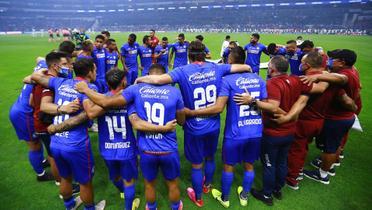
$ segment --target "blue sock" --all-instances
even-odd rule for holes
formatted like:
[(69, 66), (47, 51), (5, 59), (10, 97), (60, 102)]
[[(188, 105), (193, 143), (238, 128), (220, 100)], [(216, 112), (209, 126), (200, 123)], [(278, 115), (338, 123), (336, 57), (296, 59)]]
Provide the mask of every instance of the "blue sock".
[(112, 182), (115, 186), (120, 192), (123, 192), (124, 188), (124, 184), (122, 179), (121, 179), (118, 181), (113, 180)]
[(74, 198), (72, 195), (70, 198), (66, 199), (64, 199), (64, 205), (66, 208), (68, 210), (72, 209), (75, 205), (75, 203), (76, 203)]
[(203, 174), (201, 169), (198, 169), (192, 168), (192, 174), (191, 172), (192, 180), (192, 186), (195, 192), (196, 199), (199, 200), (201, 199), (202, 191)]
[(43, 149), (41, 149), (37, 151), (29, 151), (29, 160), (34, 170), (37, 174), (39, 174), (43, 173), (44, 170), (42, 164), (43, 159), (44, 161)]
[(157, 203), (155, 202), (151, 203), (147, 202), (147, 206), (149, 209), (150, 210), (156, 210), (157, 206)]
[(171, 209), (174, 210), (178, 210), (180, 205), (180, 200), (176, 202), (172, 202)]
[(253, 183), (255, 174), (254, 171), (246, 171), (244, 172), (243, 183), (243, 190), (242, 194), (245, 198), (247, 196), (251, 189), (252, 183)]
[(232, 172), (227, 172), (223, 171), (222, 174), (221, 182), (222, 194), (222, 198), (224, 201), (228, 201), (229, 199), (229, 195), (230, 191), (234, 176), (234, 173)]
[(135, 184), (128, 186), (124, 186), (125, 202), (125, 209), (127, 210), (131, 210), (132, 208), (132, 204), (135, 197)]
[(205, 185), (208, 185), (212, 183), (213, 179), (213, 177), (215, 170), (216, 167), (214, 159), (212, 160), (206, 160), (205, 165), (204, 171), (205, 177)]
[(95, 210), (95, 205), (94, 204), (90, 204), (86, 205), (84, 203), (84, 210)]

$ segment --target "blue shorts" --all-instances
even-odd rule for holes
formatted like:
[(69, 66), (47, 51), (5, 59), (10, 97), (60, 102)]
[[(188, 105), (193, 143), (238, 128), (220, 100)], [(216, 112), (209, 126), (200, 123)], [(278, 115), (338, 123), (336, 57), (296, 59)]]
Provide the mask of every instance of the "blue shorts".
[(67, 151), (57, 148), (51, 147), (51, 151), (55, 160), (60, 176), (64, 178), (73, 177), (77, 182), (81, 184), (85, 184), (89, 183), (92, 179), (94, 174), (94, 161), (92, 152), (90, 146), (84, 149), (77, 151)]
[(259, 74), (260, 66), (259, 65), (257, 66), (251, 66), (253, 74), (254, 73)]
[(140, 157), (140, 166), (143, 176), (146, 180), (150, 182), (156, 179), (159, 168), (161, 168), (163, 175), (163, 177), (167, 180), (173, 180), (179, 177), (180, 175), (180, 158), (178, 152), (173, 152), (168, 154), (162, 155), (157, 155), (141, 152)]
[(137, 68), (133, 69), (129, 69), (128, 71), (127, 78), (127, 84), (128, 86), (134, 84), (134, 83), (138, 76), (138, 72)]
[(342, 140), (344, 136), (351, 128), (355, 120), (354, 116), (352, 119), (346, 120), (326, 120), (325, 119), (323, 128), (318, 138), (318, 139), (323, 145), (323, 152), (328, 153), (336, 153), (337, 150), (340, 145)]
[(244, 162), (253, 164), (255, 161), (259, 159), (260, 155), (261, 138), (253, 138), (244, 140), (225, 139), (223, 143), (222, 154), (222, 159), (224, 163), (224, 164), (233, 165)]
[(32, 113), (26, 113), (19, 109), (15, 106), (13, 105), (10, 110), (9, 114), (9, 118), (16, 132), (16, 134), (19, 140), (31, 141), (36, 140), (33, 138), (34, 128), (34, 122)]
[(109, 173), (110, 180), (114, 181), (117, 177), (121, 177), (128, 182), (132, 180), (133, 179), (137, 179), (138, 177), (137, 158), (132, 158), (134, 159), (124, 160), (105, 160), (105, 163), (108, 169)]
[(94, 83), (96, 86), (98, 90), (98, 92), (103, 94), (104, 93), (108, 92), (109, 89), (107, 85), (105, 80), (100, 79), (96, 79), (96, 81)]
[(186, 131), (184, 133), (184, 152), (187, 160), (191, 162), (193, 164), (199, 164), (203, 163), (205, 157), (210, 157), (214, 158), (217, 149), (219, 136), (219, 129), (212, 132), (200, 135), (194, 135)]

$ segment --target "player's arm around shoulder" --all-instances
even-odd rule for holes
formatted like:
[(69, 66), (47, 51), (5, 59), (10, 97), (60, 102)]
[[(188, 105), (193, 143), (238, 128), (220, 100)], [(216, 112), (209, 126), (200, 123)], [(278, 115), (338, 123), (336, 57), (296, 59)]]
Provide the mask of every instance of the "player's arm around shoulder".
[(169, 84), (173, 82), (172, 77), (168, 74), (163, 74), (161, 75), (149, 75), (137, 78), (135, 82), (136, 83), (145, 83), (159, 85)]
[(91, 120), (97, 118), (99, 116), (103, 115), (105, 112), (105, 110), (101, 107), (95, 104), (89, 99), (85, 99), (83, 102), (83, 106), (85, 113), (86, 111), (87, 117)]
[(145, 121), (142, 119), (134, 112), (135, 113), (130, 114), (129, 119), (133, 128), (136, 130), (144, 132), (158, 132), (163, 133), (170, 132), (176, 129), (176, 127), (177, 123), (175, 119), (170, 121), (165, 124), (167, 125), (156, 125), (149, 122)]
[(235, 73), (248, 72), (252, 72), (252, 70), (250, 66), (245, 64), (231, 64), (231, 68), (230, 73)]
[(49, 78), (50, 80), (49, 76), (46, 75), (46, 72), (49, 70), (47, 69), (42, 69), (38, 71), (36, 71), (31, 75), (31, 79), (32, 81), (41, 85), (44, 87), (48, 87), (49, 85)]

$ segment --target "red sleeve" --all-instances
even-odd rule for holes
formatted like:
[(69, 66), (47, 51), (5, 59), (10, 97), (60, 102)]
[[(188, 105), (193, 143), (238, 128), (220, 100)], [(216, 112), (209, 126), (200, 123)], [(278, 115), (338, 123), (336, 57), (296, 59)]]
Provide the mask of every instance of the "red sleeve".
[(275, 100), (280, 102), (281, 100), (281, 94), (279, 90), (280, 90), (278, 85), (273, 82), (273, 79), (272, 79), (267, 82), (267, 92), (268, 96), (267, 99)]
[(45, 96), (49, 96), (53, 98), (54, 98), (54, 93), (51, 89), (45, 88), (43, 88), (41, 96), (41, 98)]

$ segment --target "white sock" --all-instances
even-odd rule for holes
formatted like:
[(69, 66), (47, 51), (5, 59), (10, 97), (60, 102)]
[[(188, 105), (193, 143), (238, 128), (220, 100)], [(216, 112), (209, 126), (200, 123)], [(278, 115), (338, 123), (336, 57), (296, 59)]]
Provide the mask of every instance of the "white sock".
[(319, 170), (321, 178), (324, 178), (328, 176), (328, 175), (327, 171), (325, 171), (320, 168)]

